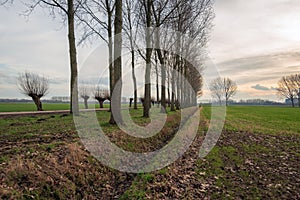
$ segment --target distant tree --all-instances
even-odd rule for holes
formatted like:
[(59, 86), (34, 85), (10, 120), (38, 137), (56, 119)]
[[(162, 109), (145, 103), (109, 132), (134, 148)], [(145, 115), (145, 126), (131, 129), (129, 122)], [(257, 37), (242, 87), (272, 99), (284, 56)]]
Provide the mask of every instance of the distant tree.
[(300, 85), (298, 81), (299, 75), (295, 74), (297, 75), (283, 76), (278, 82), (278, 87), (277, 89), (278, 95), (286, 98), (290, 100), (292, 104), (292, 107), (295, 107), (295, 99), (298, 95), (298, 101), (300, 98), (299, 99), (300, 94), (299, 87)]
[(87, 102), (90, 97), (90, 92), (91, 92), (89, 87), (85, 85), (81, 86), (79, 88), (79, 94), (82, 99), (83, 97), (85, 109), (88, 109), (88, 102)]
[(49, 80), (46, 78), (38, 75), (34, 73), (26, 72), (23, 74), (19, 75), (18, 80), (18, 85), (21, 92), (26, 95), (32, 98), (36, 106), (38, 111), (42, 111), (42, 103), (40, 100), (42, 97), (46, 95), (49, 89)]
[(292, 82), (295, 93), (297, 95), (298, 101), (298, 107), (300, 107), (300, 74), (293, 74), (295, 75), (291, 75), (291, 77), (290, 77)]
[(237, 84), (235, 82), (228, 78), (224, 78), (223, 80), (224, 84), (224, 89), (225, 95), (226, 107), (228, 104), (228, 102), (230, 98), (236, 94), (237, 90)]
[(103, 104), (105, 100), (110, 100), (110, 95), (108, 94), (110, 94), (108, 90), (101, 89), (100, 87), (97, 87), (94, 93), (94, 98), (99, 102), (100, 108), (103, 108), (104, 107)]
[(226, 107), (227, 105), (228, 107), (228, 102), (230, 98), (236, 94), (237, 90), (237, 84), (229, 78), (221, 78), (219, 77), (211, 82), (210, 87), (211, 92), (213, 97), (215, 97), (219, 102), (221, 106), (223, 100), (225, 100)]
[(220, 105), (222, 104), (222, 100), (224, 96), (223, 83), (221, 78), (220, 78), (213, 80), (210, 84), (210, 89), (213, 97), (216, 98)]

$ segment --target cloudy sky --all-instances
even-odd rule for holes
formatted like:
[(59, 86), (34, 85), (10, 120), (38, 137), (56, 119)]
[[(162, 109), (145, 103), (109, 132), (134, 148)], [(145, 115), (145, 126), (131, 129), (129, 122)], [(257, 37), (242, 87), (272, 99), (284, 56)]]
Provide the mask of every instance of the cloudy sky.
[[(278, 79), (284, 75), (300, 72), (300, 0), (295, 0), (216, 0), (214, 25), (208, 48), (210, 58), (217, 68), (221, 76), (230, 77), (238, 83), (239, 91), (235, 99), (261, 98), (266, 99), (279, 100), (275, 90)], [(17, 90), (16, 81), (17, 75), (25, 70), (43, 74), (51, 79), (51, 90), (47, 97), (58, 96), (67, 96), (69, 92), (69, 75), (68, 52), (67, 33), (59, 19), (52, 19), (45, 10), (37, 9), (28, 19), (19, 14), (26, 9), (21, 3), (10, 7), (0, 7), (0, 94), (0, 98), (24, 98)], [(107, 83), (107, 73), (106, 69), (107, 63), (105, 45), (100, 41), (96, 41), (92, 44), (78, 47), (78, 62), (80, 67), (89, 65), (87, 60), (94, 56), (100, 61), (101, 69), (96, 74), (101, 77), (101, 83)], [(209, 98), (208, 93), (202, 98)], [(125, 69), (130, 68), (125, 65)]]
[(209, 45), (210, 54), (211, 58), (218, 68), (221, 75), (230, 77), (238, 83), (239, 92), (235, 99), (244, 98), (262, 98), (266, 99), (279, 100), (275, 90), (278, 80), (281, 76), (290, 74), (300, 72), (300, 1), (296, 0), (253, 0), (249, 1), (241, 0), (216, 0), (215, 9), (216, 18), (215, 18), (213, 31)]

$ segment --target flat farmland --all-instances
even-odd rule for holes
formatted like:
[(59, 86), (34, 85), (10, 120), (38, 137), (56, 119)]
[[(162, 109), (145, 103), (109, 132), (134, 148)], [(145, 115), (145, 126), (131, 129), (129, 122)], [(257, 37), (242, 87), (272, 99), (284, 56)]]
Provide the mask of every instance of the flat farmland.
[[(300, 199), (300, 193), (300, 144), (299, 129), (300, 109), (284, 107), (263, 107), (231, 106), (227, 108), (226, 123), (221, 136), (216, 145), (206, 157), (198, 158), (198, 152), (205, 136), (210, 120), (210, 107), (202, 107), (198, 133), (189, 150), (175, 162), (165, 168), (149, 173), (142, 173), (136, 174), (120, 172), (103, 165), (90, 154), (82, 144), (79, 138), (71, 115), (45, 115), (21, 117), (8, 117), (0, 119), (0, 199), (149, 199)], [(100, 125), (111, 141), (125, 150), (135, 152), (147, 152), (159, 149), (172, 139), (180, 119), (180, 111), (169, 112), (166, 124), (158, 134), (148, 139), (144, 139), (132, 137), (123, 132), (116, 126), (108, 124), (110, 112), (98, 111), (97, 116)], [(143, 127), (151, 121), (142, 117), (142, 109), (130, 110), (133, 121)]]

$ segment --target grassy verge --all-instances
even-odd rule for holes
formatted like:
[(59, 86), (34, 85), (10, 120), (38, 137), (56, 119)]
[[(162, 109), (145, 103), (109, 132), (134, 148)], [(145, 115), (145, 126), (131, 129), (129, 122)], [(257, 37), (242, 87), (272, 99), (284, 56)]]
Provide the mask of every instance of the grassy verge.
[[(36, 107), (33, 102), (31, 104), (31, 102), (29, 103), (0, 103), (0, 112), (12, 112), (31, 111), (36, 111)], [(69, 110), (70, 106), (69, 103), (43, 103), (43, 109), (47, 111), (52, 110)], [(99, 105), (97, 104), (89, 104), (89, 107), (92, 108), (99, 108)], [(84, 107), (84, 105), (83, 104), (79, 104), (80, 108), (83, 109)], [(109, 106), (109, 104), (104, 104), (104, 107), (108, 108)]]

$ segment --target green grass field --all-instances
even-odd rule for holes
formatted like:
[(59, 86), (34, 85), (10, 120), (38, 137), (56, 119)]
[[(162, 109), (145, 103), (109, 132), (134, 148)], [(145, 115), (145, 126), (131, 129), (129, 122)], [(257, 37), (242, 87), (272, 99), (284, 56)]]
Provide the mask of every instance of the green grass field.
[[(209, 190), (211, 191), (209, 196), (213, 199), (290, 199), (299, 197), (300, 191), (295, 185), (299, 184), (299, 179), (300, 139), (299, 135), (300, 131), (300, 108), (278, 107), (244, 106), (229, 106), (227, 112), (225, 126), (216, 146), (213, 149), (204, 159), (199, 159), (197, 169), (202, 180), (211, 180)], [(204, 107), (202, 112), (205, 118), (209, 120), (211, 111), (211, 107)]]
[[(225, 126), (226, 130), (239, 130), (246, 131), (254, 133), (285, 134), (290, 133), (300, 133), (300, 108), (281, 107), (265, 106), (228, 106), (226, 114), (226, 122)], [(210, 117), (210, 111), (211, 107), (205, 107), (203, 111), (204, 116), (209, 119)]]
[[(30, 111), (36, 111), (36, 107), (34, 103), (0, 103), (0, 112), (13, 112)], [(69, 110), (70, 107), (69, 103), (43, 103), (43, 110), (47, 111), (50, 110)], [(91, 108), (95, 108), (93, 107), (99, 108), (99, 104), (89, 104), (90, 109)], [(80, 108), (84, 108), (84, 104), (80, 104)], [(104, 107), (108, 107), (109, 106), (108, 104), (104, 104)]]

